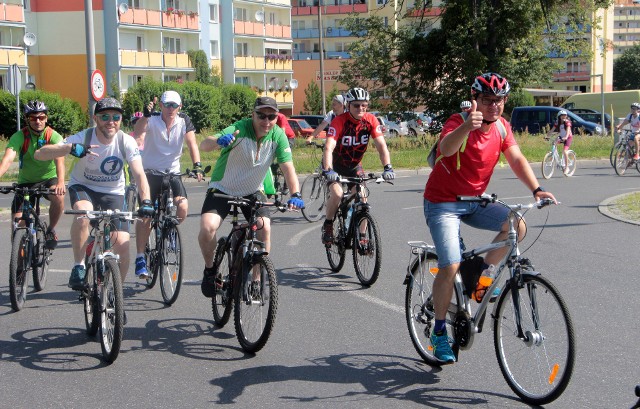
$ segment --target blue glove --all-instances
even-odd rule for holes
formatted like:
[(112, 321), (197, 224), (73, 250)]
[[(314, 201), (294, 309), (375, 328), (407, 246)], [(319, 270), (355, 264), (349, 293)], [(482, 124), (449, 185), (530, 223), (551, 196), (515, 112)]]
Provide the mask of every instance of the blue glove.
[(302, 209), (306, 206), (304, 206), (304, 201), (303, 201), (299, 192), (295, 192), (297, 193), (293, 193), (287, 203), (288, 207), (299, 208), (297, 209)]
[(226, 134), (219, 137), (218, 137), (217, 141), (218, 145), (219, 145), (224, 148), (230, 145), (234, 139), (234, 135), (230, 134)]
[(322, 173), (325, 178), (329, 181), (339, 181), (340, 177), (338, 173), (336, 173), (333, 169), (329, 169), (327, 170), (323, 170)]
[(154, 213), (154, 209), (151, 201), (147, 199), (148, 200), (143, 200), (137, 212), (139, 217), (153, 217)]
[(395, 174), (391, 165), (389, 164), (388, 164), (384, 166), (384, 171), (382, 174), (383, 179), (386, 181), (387, 181), (395, 179)]
[(85, 156), (89, 153), (89, 148), (87, 145), (76, 143), (71, 144), (71, 149), (70, 153), (71, 155), (76, 157), (81, 158)]

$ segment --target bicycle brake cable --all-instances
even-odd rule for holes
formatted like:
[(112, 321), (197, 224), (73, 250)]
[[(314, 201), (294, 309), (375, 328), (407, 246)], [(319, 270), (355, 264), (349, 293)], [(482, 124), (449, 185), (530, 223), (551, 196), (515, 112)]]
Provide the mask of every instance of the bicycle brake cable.
[[(523, 251), (521, 251), (520, 255), (524, 254), (537, 242), (545, 228), (548, 221), (549, 215), (550, 213), (548, 208), (547, 210), (547, 214), (545, 220), (541, 229), (537, 236), (529, 246)], [(522, 218), (525, 217), (523, 213)], [(526, 234), (525, 232), (525, 236), (526, 238)], [(524, 241), (524, 236), (523, 239)]]

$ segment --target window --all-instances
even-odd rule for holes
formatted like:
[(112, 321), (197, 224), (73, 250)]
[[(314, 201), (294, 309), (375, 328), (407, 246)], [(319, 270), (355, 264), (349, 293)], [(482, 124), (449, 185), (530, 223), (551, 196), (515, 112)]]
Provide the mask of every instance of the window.
[(246, 77), (236, 77), (235, 79), (235, 83), (238, 84), (248, 86), (250, 85), (249, 78), (249, 77), (244, 76)]
[(235, 43), (234, 45), (235, 51), (234, 49), (235, 56), (248, 56), (248, 43)]
[(143, 80), (143, 75), (128, 75), (127, 77), (127, 81), (128, 87), (126, 88), (130, 88), (132, 87)]
[(164, 82), (175, 82), (182, 83), (183, 81), (182, 75), (165, 75), (164, 78)]
[(139, 9), (140, 7), (140, 0), (128, 0), (127, 2), (130, 8), (135, 8)]
[(137, 51), (143, 51), (145, 50), (144, 45), (144, 38), (141, 36), (137, 36), (136, 39), (136, 43)]
[(384, 5), (386, 4), (388, 0), (377, 0), (377, 5)]
[(305, 28), (305, 21), (303, 20), (293, 20), (292, 23), (292, 29), (295, 30), (304, 30)]
[(211, 58), (218, 59), (219, 57), (219, 45), (217, 40), (214, 40), (210, 41), (210, 50)]
[(218, 5), (216, 4), (210, 4), (209, 7), (209, 14), (210, 14), (209, 18), (211, 22), (217, 23), (218, 21)]
[(277, 24), (276, 14), (272, 12), (270, 12), (268, 16), (268, 24), (275, 25)]
[(233, 9), (233, 19), (235, 20), (244, 21), (248, 21), (247, 16), (247, 9), (241, 8), (237, 8), (237, 7)]
[(166, 9), (171, 8), (179, 10), (183, 9), (183, 0), (165, 0), (166, 2)]
[(180, 53), (182, 52), (181, 47), (181, 42), (179, 38), (165, 37), (163, 39), (163, 51), (170, 53)]

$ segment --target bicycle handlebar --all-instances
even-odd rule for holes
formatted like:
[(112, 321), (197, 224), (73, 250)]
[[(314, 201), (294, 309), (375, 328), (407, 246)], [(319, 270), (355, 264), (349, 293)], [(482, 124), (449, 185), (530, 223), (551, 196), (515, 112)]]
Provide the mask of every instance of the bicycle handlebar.
[(311, 141), (306, 143), (306, 146), (313, 146), (320, 149), (324, 149), (324, 144), (321, 144), (314, 141)]
[(211, 170), (211, 166), (207, 165), (204, 169), (198, 170), (190, 170), (188, 167), (185, 172), (179, 173), (171, 173), (169, 169), (162, 171), (155, 169), (150, 169), (144, 171), (150, 175), (159, 176), (167, 176), (180, 177), (185, 176), (189, 178), (197, 178), (196, 172), (200, 171), (204, 176)]
[(39, 187), (18, 187), (16, 183), (11, 186), (0, 186), (0, 193), (7, 194), (13, 192), (24, 194), (45, 195), (56, 194), (55, 190), (49, 188)]
[(457, 196), (455, 200), (462, 202), (478, 202), (485, 206), (490, 203), (498, 203), (508, 208), (513, 211), (524, 209), (529, 209), (534, 207), (534, 206), (540, 209), (544, 207), (555, 203), (552, 199), (544, 198), (533, 203), (525, 204), (513, 204), (515, 205), (508, 204), (503, 201), (498, 199), (496, 194), (483, 194), (476, 196)]
[(352, 183), (363, 183), (367, 181), (374, 180), (374, 182), (378, 184), (383, 183), (388, 183), (393, 185), (393, 182), (389, 180), (385, 180), (381, 175), (377, 175), (374, 173), (370, 173), (365, 176), (347, 177), (340, 176), (338, 182), (343, 184)]
[(73, 209), (71, 210), (65, 210), (64, 212), (65, 214), (78, 215), (84, 216), (89, 219), (94, 219), (115, 218), (126, 221), (132, 221), (137, 220), (133, 217), (133, 213), (128, 211), (114, 210), (77, 210)]
[(233, 196), (222, 193), (213, 193), (214, 197), (229, 199), (228, 202), (229, 204), (236, 205), (242, 207), (252, 207), (256, 209), (263, 207), (277, 207), (278, 210), (282, 212), (286, 211), (287, 205), (277, 200), (274, 202), (263, 202), (256, 199), (248, 199), (244, 197)]

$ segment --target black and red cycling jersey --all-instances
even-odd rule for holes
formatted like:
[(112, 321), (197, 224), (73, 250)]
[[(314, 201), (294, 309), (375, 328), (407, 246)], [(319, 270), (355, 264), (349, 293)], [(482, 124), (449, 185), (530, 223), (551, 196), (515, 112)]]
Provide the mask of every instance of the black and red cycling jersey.
[(355, 168), (361, 161), (367, 149), (368, 145), (370, 139), (382, 136), (382, 132), (381, 127), (376, 117), (370, 113), (365, 113), (362, 119), (358, 120), (353, 117), (348, 111), (336, 117), (331, 123), (327, 134), (327, 138), (333, 138), (336, 142), (336, 146), (333, 152), (333, 167)]

